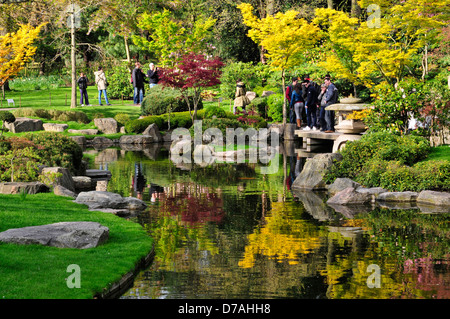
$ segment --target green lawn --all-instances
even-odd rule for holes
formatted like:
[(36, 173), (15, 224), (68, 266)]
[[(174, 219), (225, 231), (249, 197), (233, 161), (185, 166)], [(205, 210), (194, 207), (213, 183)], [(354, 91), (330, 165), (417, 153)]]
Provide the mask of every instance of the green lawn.
[(428, 157), (424, 160), (445, 160), (450, 161), (450, 145), (441, 145), (443, 146), (434, 147), (432, 148), (430, 153)]
[[(121, 276), (133, 269), (136, 263), (150, 251), (152, 246), (152, 240), (140, 225), (108, 213), (94, 212), (87, 211), (86, 206), (73, 203), (70, 199), (51, 194), (23, 195), (0, 195), (0, 232), (13, 228), (41, 225), (67, 221), (89, 221), (98, 222), (110, 229), (109, 238), (107, 243), (96, 248), (86, 249), (75, 249), (48, 247), (39, 245), (21, 245), (0, 243), (0, 299), (85, 299), (90, 298), (121, 278)], [(79, 265), (81, 272), (81, 288), (68, 288), (66, 280), (73, 272), (67, 272), (67, 267), (72, 264)]]
[(102, 100), (103, 106), (100, 106), (98, 102), (98, 92), (96, 88), (91, 86), (88, 89), (89, 102), (93, 105), (89, 107), (87, 106), (81, 107), (79, 103), (79, 93), (77, 89), (77, 108), (73, 109), (70, 108), (71, 92), (71, 88), (64, 87), (48, 90), (17, 91), (13, 90), (7, 92), (4, 100), (0, 98), (1, 104), (0, 108), (13, 108), (11, 104), (8, 107), (7, 99), (13, 99), (15, 103), (15, 108), (25, 108), (27, 107), (43, 109), (72, 110), (83, 111), (92, 119), (95, 113), (100, 113), (107, 117), (114, 117), (115, 114), (120, 113), (126, 113), (132, 118), (138, 118), (140, 114), (140, 107), (133, 106), (133, 100), (121, 100), (109, 99), (111, 106), (106, 106), (103, 97)]

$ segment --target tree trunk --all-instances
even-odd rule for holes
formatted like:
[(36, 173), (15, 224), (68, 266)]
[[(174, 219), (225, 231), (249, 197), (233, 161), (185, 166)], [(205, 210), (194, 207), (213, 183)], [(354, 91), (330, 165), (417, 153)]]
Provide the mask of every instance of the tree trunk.
[(334, 7), (334, 5), (333, 0), (327, 0), (327, 8), (329, 9), (333, 9)]
[(286, 108), (286, 97), (285, 90), (286, 92), (285, 81), (285, 69), (283, 69), (282, 72), (282, 81), (283, 99), (283, 125), (285, 126), (287, 121), (286, 120), (287, 115)]
[(351, 0), (351, 16), (354, 17), (358, 17), (361, 13), (361, 9), (358, 4), (357, 1), (358, 0)]
[(127, 61), (129, 63), (131, 62), (130, 51), (128, 42), (128, 38), (126, 35), (124, 38), (125, 47), (126, 51)]
[(76, 108), (76, 100), (77, 96), (76, 91), (76, 63), (75, 44), (76, 46), (75, 39), (75, 13), (72, 13), (71, 17), (72, 21), (71, 34), (71, 61), (72, 71), (71, 69), (72, 81), (71, 102), (71, 108)]

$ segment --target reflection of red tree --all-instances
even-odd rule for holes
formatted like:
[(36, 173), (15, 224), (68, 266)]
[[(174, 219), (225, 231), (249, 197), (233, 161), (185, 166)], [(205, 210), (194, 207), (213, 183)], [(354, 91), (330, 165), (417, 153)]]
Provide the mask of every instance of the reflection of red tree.
[[(404, 274), (414, 274), (417, 278), (416, 288), (425, 291), (433, 291), (433, 298), (442, 299), (450, 299), (450, 291), (448, 290), (449, 280), (448, 273), (449, 269), (447, 269), (449, 265), (448, 260), (434, 260), (431, 256), (423, 258), (409, 259), (404, 262)], [(438, 273), (435, 268), (435, 265), (439, 265), (446, 269), (444, 269)]]
[(175, 196), (168, 196), (161, 202), (161, 209), (171, 213), (171, 215), (180, 215), (183, 222), (193, 225), (200, 223), (201, 224), (208, 222), (220, 223), (224, 217), (223, 206), (223, 202), (217, 193), (213, 193), (208, 190), (203, 189), (203, 192), (199, 193), (195, 192), (193, 194), (185, 191), (181, 192), (177, 192)]

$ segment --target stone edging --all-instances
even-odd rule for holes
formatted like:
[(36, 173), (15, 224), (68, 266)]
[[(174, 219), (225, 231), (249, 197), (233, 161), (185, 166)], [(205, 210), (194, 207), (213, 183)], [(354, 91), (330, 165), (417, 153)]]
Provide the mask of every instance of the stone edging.
[(123, 275), (121, 279), (106, 288), (100, 293), (95, 294), (93, 298), (96, 299), (114, 299), (118, 298), (129, 289), (133, 286), (134, 280), (138, 273), (151, 265), (153, 261), (155, 254), (155, 248), (153, 243), (151, 251), (144, 257), (138, 262), (134, 269)]

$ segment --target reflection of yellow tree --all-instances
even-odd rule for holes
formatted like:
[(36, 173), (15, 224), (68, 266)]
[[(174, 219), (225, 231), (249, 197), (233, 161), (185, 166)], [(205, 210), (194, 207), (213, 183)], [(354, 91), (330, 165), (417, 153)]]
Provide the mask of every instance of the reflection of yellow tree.
[(323, 235), (322, 231), (312, 224), (304, 220), (295, 218), (288, 210), (284, 210), (286, 203), (276, 202), (272, 202), (272, 208), (271, 215), (265, 218), (265, 225), (248, 236), (248, 244), (245, 249), (244, 258), (239, 262), (239, 266), (245, 268), (250, 268), (254, 266), (257, 255), (263, 255), (281, 262), (286, 261), (291, 265), (299, 263), (299, 254), (307, 254), (320, 247), (320, 239)]

